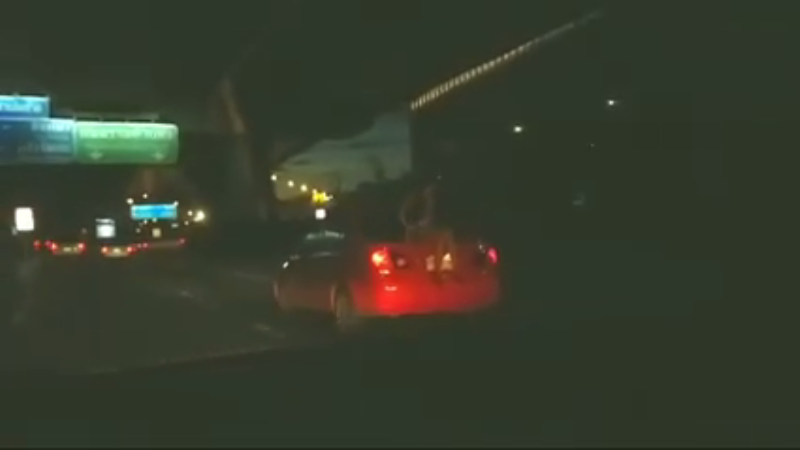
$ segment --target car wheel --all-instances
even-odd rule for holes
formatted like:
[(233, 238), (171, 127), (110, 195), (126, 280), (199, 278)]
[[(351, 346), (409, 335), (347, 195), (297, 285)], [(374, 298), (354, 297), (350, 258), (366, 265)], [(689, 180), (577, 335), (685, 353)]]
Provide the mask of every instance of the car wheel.
[(338, 331), (344, 333), (350, 333), (358, 330), (364, 322), (359, 315), (354, 305), (352, 298), (346, 289), (337, 289), (335, 294), (333, 308), (335, 324)]

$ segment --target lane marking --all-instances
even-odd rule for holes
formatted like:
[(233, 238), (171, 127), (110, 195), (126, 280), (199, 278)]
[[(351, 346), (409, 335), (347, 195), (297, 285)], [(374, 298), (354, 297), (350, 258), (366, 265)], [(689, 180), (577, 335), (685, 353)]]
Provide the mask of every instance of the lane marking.
[(282, 339), (286, 338), (286, 334), (277, 330), (276, 330), (269, 326), (261, 323), (258, 323), (253, 326), (254, 331), (261, 333), (269, 334)]
[(268, 283), (272, 282), (273, 278), (267, 275), (250, 273), (236, 270), (227, 270), (224, 272), (233, 277), (255, 282), (262, 283)]

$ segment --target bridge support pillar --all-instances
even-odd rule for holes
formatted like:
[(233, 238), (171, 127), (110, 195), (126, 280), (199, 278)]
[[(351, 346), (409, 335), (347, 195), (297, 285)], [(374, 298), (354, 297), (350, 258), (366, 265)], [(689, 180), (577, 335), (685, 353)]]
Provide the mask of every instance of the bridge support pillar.
[(267, 220), (267, 209), (265, 200), (259, 195), (258, 180), (264, 177), (259, 177), (253, 155), (252, 141), (248, 132), (247, 126), (236, 98), (232, 81), (227, 77), (222, 80), (220, 92), (224, 114), (234, 137), (232, 144), (229, 148), (231, 155), (231, 171), (229, 175), (229, 187), (230, 203), (226, 206), (229, 211), (228, 215), (235, 220), (256, 220), (263, 221)]

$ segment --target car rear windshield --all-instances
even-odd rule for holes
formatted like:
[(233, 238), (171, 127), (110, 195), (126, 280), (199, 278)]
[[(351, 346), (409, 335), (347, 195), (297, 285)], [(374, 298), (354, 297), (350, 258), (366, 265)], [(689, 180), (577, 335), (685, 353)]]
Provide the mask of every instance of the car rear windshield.
[(335, 212), (330, 219), (329, 225), (348, 234), (360, 236), (370, 241), (385, 242), (401, 242), (405, 237), (404, 228), (399, 219), (399, 208), (396, 202), (389, 201), (381, 202), (372, 202), (363, 201), (354, 204), (350, 204)]
[(398, 218), (388, 215), (384, 215), (380, 217), (373, 217), (369, 220), (363, 221), (359, 231), (362, 236), (370, 241), (383, 242), (402, 242), (405, 238), (405, 230)]

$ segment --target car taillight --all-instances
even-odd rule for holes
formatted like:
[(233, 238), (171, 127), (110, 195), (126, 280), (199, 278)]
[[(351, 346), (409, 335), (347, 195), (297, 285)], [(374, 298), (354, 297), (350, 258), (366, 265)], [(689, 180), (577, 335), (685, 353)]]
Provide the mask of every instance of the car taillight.
[(179, 244), (181, 245), (185, 244), (186, 241), (185, 238), (180, 238), (179, 240)]
[(380, 249), (373, 252), (370, 257), (370, 260), (373, 266), (380, 274), (384, 275), (389, 274), (394, 267), (390, 252), (386, 249)]
[(104, 254), (108, 253), (109, 250), (108, 247), (102, 247), (101, 250), (102, 253)]
[(52, 243), (51, 241), (49, 248), (50, 246), (51, 251), (56, 251), (58, 249), (58, 245), (56, 243)]
[(33, 243), (33, 247), (38, 250), (41, 246), (41, 242), (39, 240), (35, 240)]
[(498, 261), (498, 253), (496, 249), (492, 247), (481, 245), (479, 245), (478, 252), (476, 256), (476, 263), (480, 266), (492, 265), (491, 266), (497, 265)]
[(127, 250), (130, 254), (130, 252), (134, 252), (135, 249), (133, 248), (135, 247), (129, 246), (128, 245)]
[(490, 248), (486, 250), (486, 256), (489, 261), (493, 264), (497, 264), (498, 262), (498, 254), (496, 249), (494, 248)]
[(382, 275), (388, 275), (394, 270), (407, 268), (409, 264), (408, 260), (404, 257), (386, 248), (382, 248), (372, 252), (370, 256), (370, 260), (374, 268)]
[(78, 243), (78, 250), (82, 252), (83, 251), (85, 250), (85, 244), (83, 243)]

